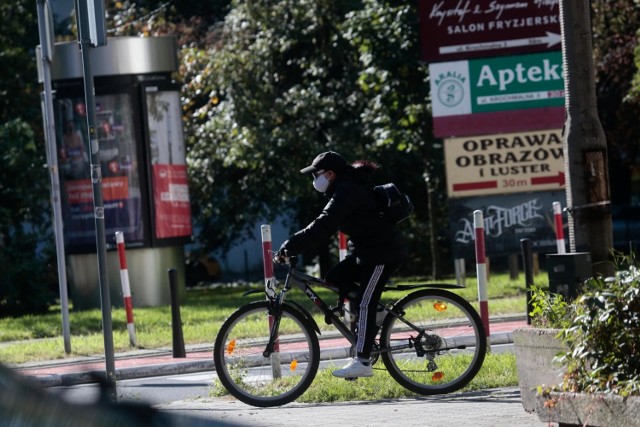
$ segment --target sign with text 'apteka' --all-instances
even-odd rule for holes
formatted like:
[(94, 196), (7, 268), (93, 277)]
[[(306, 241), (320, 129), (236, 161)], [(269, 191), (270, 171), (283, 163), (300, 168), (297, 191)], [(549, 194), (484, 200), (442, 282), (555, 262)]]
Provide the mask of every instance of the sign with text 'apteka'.
[(481, 129), (464, 127), (473, 121), (473, 115), (485, 113), (491, 115), (529, 109), (549, 109), (564, 110), (564, 82), (562, 64), (562, 56), (560, 52), (546, 52), (537, 54), (470, 60), (430, 64), (430, 78), (434, 124), (434, 134), (439, 137), (482, 134), (526, 130), (546, 129), (561, 127), (564, 119), (562, 115), (549, 122), (543, 117), (532, 124), (519, 126), (517, 122), (519, 115), (526, 122), (526, 114), (512, 114), (507, 128), (502, 127), (500, 121), (490, 121), (490, 116), (480, 122)]

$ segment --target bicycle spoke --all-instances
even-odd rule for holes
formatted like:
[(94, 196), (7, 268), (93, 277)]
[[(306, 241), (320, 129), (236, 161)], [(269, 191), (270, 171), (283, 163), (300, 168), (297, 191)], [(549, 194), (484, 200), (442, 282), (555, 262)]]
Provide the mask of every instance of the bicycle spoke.
[(302, 394), (311, 383), (317, 371), (319, 360), (319, 348), (317, 338), (304, 317), (291, 308), (284, 307), (280, 321), (278, 336), (272, 353), (266, 358), (263, 354), (267, 346), (270, 329), (268, 310), (268, 302), (258, 302), (242, 307), (227, 320), (220, 329), (214, 350), (214, 360), (218, 376), (221, 382), (232, 395), (246, 403), (256, 406), (276, 406), (290, 402)]
[[(404, 313), (405, 323), (400, 319), (389, 317), (385, 320), (381, 335), (382, 347), (393, 347), (391, 352), (383, 352), (382, 357), (390, 373), (400, 384), (413, 391), (423, 394), (447, 393), (463, 387), (474, 377), (483, 362), (486, 349), (486, 342), (479, 318), (471, 306), (459, 296), (443, 290), (425, 290), (412, 293), (397, 303), (398, 311)], [(413, 329), (409, 328), (407, 324), (413, 325)]]

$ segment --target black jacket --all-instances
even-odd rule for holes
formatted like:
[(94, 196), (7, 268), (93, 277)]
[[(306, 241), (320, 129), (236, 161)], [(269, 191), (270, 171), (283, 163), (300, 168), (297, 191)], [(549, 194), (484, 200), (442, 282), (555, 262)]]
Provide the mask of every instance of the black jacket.
[(377, 264), (398, 263), (402, 262), (407, 254), (403, 238), (396, 225), (382, 216), (380, 206), (375, 198), (372, 185), (360, 178), (356, 170), (350, 170), (338, 175), (325, 194), (331, 198), (320, 215), (305, 228), (297, 232), (281, 246), (291, 255), (295, 255), (328, 239), (339, 230), (348, 236), (353, 254), (364, 262)]

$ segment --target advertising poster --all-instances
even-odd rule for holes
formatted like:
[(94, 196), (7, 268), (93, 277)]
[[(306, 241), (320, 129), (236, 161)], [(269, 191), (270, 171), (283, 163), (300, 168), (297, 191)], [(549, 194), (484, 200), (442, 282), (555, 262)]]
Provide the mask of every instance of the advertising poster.
[[(521, 239), (530, 238), (533, 252), (546, 253), (555, 253), (557, 249), (555, 235), (553, 209), (553, 202), (560, 202), (562, 207), (566, 207), (566, 196), (564, 191), (551, 191), (547, 192), (524, 193), (457, 199), (449, 199), (450, 227), (453, 254), (455, 258), (463, 258), (471, 260), (475, 258), (475, 236), (473, 220), (473, 211), (482, 209), (484, 218), (486, 255), (490, 257), (513, 254), (521, 254)], [(566, 213), (563, 214), (565, 227), (567, 223)]]
[(157, 239), (180, 237), (190, 237), (192, 233), (191, 214), (184, 142), (183, 137), (179, 93), (175, 91), (157, 91), (154, 87), (149, 87), (146, 94), (152, 174), (153, 202), (154, 207), (155, 235)]
[[(135, 148), (133, 113), (130, 96), (126, 94), (96, 96), (96, 121), (102, 177), (102, 187), (105, 217), (105, 232), (109, 241), (116, 231), (122, 231), (128, 246), (141, 246), (144, 241), (144, 226), (137, 156)], [(94, 207), (87, 139), (87, 123), (86, 110), (83, 97), (62, 97), (55, 100), (54, 109), (58, 126), (58, 152), (61, 186), (61, 193), (66, 242), (71, 253), (94, 251), (96, 241)]]

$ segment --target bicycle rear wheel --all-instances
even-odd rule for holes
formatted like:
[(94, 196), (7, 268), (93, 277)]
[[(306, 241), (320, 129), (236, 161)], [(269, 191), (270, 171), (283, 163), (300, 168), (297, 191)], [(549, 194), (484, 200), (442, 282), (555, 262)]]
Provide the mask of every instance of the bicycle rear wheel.
[(245, 305), (232, 314), (223, 324), (218, 333), (214, 347), (214, 364), (219, 380), (231, 395), (248, 404), (261, 407), (278, 406), (291, 402), (302, 394), (309, 387), (317, 372), (320, 354), (318, 339), (308, 320), (298, 311), (289, 306), (283, 305), (276, 350), (268, 358), (263, 355), (269, 338), (272, 321), (269, 316), (270, 302), (260, 301)]
[(389, 373), (399, 384), (416, 393), (427, 395), (450, 393), (467, 385), (478, 372), (484, 360), (486, 349), (486, 337), (480, 317), (470, 304), (461, 297), (446, 290), (430, 289), (411, 293), (397, 302), (394, 307), (395, 312), (402, 313), (406, 323), (390, 314), (384, 320), (381, 333), (381, 349), (392, 347), (396, 349), (389, 352), (382, 352), (382, 358)]

